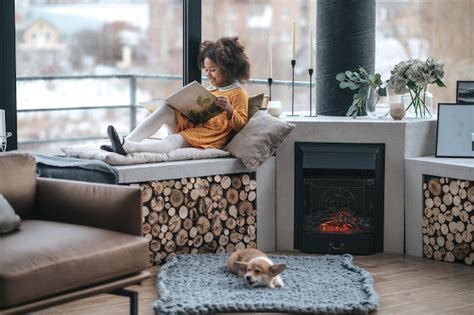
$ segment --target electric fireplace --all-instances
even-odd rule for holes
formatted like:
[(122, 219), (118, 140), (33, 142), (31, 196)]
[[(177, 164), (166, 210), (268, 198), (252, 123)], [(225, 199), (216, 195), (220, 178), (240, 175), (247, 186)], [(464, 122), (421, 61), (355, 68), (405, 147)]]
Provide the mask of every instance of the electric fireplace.
[(295, 217), (294, 237), (295, 241), (295, 248), (304, 252), (317, 253), (333, 253), (370, 254), (383, 251), (384, 176), (384, 144), (311, 143), (305, 142), (295, 142), (295, 201), (294, 205)]

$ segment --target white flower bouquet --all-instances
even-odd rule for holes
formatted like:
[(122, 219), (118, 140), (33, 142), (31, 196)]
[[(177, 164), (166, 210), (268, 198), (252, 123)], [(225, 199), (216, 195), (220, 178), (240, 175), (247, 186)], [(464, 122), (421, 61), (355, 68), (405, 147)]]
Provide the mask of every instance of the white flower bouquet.
[(425, 100), (426, 90), (429, 84), (436, 84), (441, 87), (447, 87), (442, 80), (444, 76), (444, 64), (429, 57), (425, 62), (418, 59), (411, 59), (398, 63), (391, 72), (391, 76), (388, 82), (388, 86), (394, 90), (396, 94), (404, 94), (409, 93), (412, 102), (407, 106), (406, 110), (413, 106), (417, 117), (425, 117), (427, 113), (431, 116), (431, 113), (425, 104)]

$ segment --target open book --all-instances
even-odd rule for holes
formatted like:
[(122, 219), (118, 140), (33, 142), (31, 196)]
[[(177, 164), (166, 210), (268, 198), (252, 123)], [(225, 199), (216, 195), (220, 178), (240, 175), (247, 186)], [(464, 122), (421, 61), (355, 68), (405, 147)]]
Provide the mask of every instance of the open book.
[(139, 103), (151, 112), (158, 107), (164, 104), (168, 105), (180, 112), (186, 117), (196, 124), (203, 123), (223, 111), (222, 109), (215, 104), (217, 97), (215, 96), (199, 83), (197, 81), (193, 81), (167, 97), (165, 100), (155, 100)]

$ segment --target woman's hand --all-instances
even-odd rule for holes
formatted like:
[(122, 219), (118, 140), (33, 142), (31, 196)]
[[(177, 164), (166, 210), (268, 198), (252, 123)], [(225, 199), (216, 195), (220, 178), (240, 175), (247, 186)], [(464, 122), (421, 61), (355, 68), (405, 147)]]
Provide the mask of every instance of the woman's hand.
[(233, 108), (228, 99), (226, 96), (218, 96), (215, 103), (216, 105), (224, 110), (229, 118), (232, 117), (233, 113)]

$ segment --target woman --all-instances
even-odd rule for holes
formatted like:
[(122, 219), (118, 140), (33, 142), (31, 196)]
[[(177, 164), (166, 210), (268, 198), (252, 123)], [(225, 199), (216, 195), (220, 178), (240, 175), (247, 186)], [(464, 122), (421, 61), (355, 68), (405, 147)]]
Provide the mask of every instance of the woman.
[[(209, 41), (203, 42), (200, 47), (198, 59), (200, 67), (204, 70), (211, 85), (207, 89), (217, 97), (216, 105), (222, 108), (223, 112), (201, 124), (194, 124), (179, 112), (168, 106), (163, 106), (150, 115), (125, 138), (121, 138), (113, 126), (109, 126), (107, 131), (114, 152), (124, 155), (128, 153), (143, 152), (165, 153), (178, 148), (190, 147), (205, 148), (223, 148), (233, 131), (238, 132), (244, 127), (248, 119), (248, 93), (237, 84), (243, 83), (250, 78), (250, 65), (243, 46), (239, 43), (237, 37), (224, 37), (215, 42)], [(172, 133), (162, 140), (146, 140), (160, 129), (162, 125), (166, 125)]]

